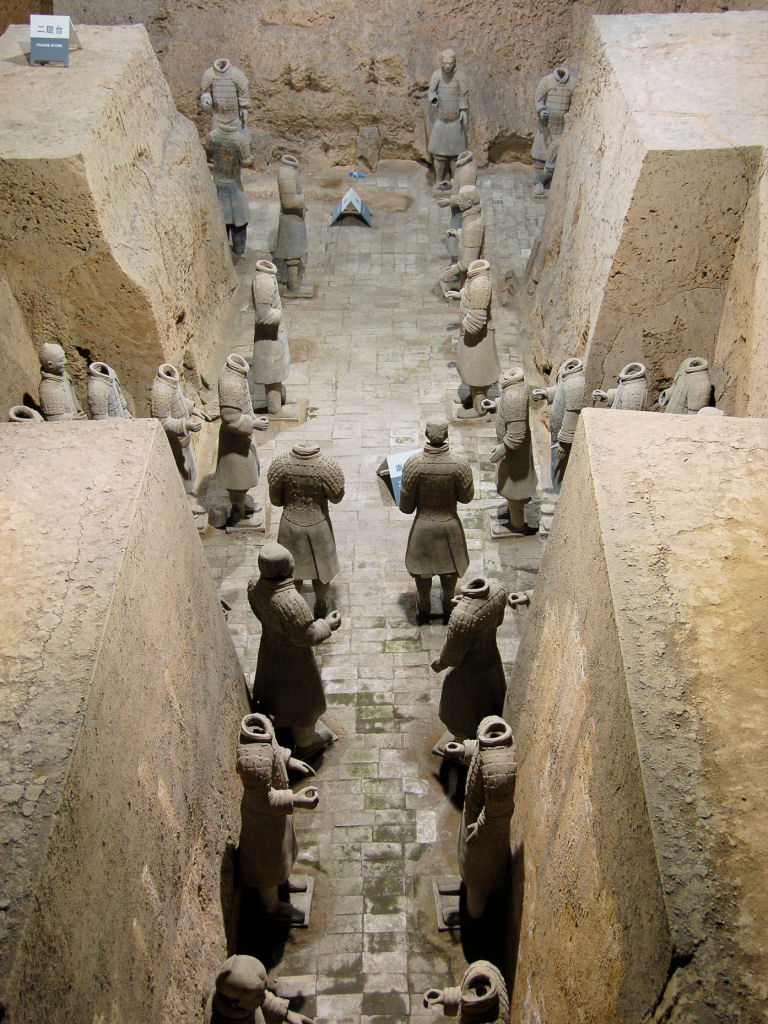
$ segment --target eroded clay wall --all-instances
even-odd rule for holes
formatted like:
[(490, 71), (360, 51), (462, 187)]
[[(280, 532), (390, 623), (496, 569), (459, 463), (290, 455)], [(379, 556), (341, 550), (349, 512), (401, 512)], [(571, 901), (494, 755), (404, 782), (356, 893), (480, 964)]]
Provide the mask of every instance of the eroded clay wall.
[(88, 360), (103, 359), (113, 366), (141, 412), (147, 408), (147, 393), (159, 361), (188, 362), (207, 373), (214, 355), (223, 308), (233, 288), (233, 275), (218, 202), (195, 128), (176, 110), (143, 26), (97, 27), (80, 25), (78, 30), (84, 49), (71, 52), (69, 68), (29, 67), (21, 52), (28, 39), (28, 26), (12, 26), (0, 40), (0, 264), (35, 345), (51, 340), (63, 344), (82, 397)]
[(38, 397), (39, 364), (35, 350), (26, 328), (21, 312), (4, 275), (0, 272), (0, 348), (0, 421), (6, 421), (9, 407), (22, 404), (25, 394), (36, 402)]
[(0, 655), (3, 700), (12, 702), (2, 719), (4, 747), (10, 734), (21, 793), (3, 830), (17, 841), (3, 851), (3, 891), (13, 895), (2, 916), (10, 928), (0, 949), (3, 1005), (9, 1022), (109, 1020), (114, 1022), (194, 1020), (199, 1016), (202, 996), (225, 954), (233, 850), (239, 830), (239, 785), (234, 768), (238, 723), (246, 708), (244, 680), (166, 439), (157, 422), (146, 420), (129, 423), (71, 423), (0, 429), (0, 456), (11, 499), (0, 556), (7, 574), (37, 551), (37, 572), (27, 581), (21, 610), (4, 617)]
[[(760, 182), (768, 133), (767, 80), (764, 57), (768, 42), (768, 14), (733, 13), (595, 18), (589, 34), (582, 78), (567, 125), (542, 234), (542, 245), (532, 268), (535, 291), (532, 355), (539, 370), (546, 373), (574, 354), (585, 358), (588, 389), (611, 385), (624, 364), (637, 360), (647, 364), (651, 403), (670, 381), (683, 358), (699, 354), (712, 362), (717, 396), (731, 413), (734, 372), (724, 372), (717, 359), (740, 359), (734, 340), (718, 342), (722, 320), (752, 319), (757, 297), (748, 285), (749, 269), (759, 260)], [(760, 332), (747, 328), (746, 377), (766, 377), (757, 357)], [(698, 86), (703, 65), (713, 86), (704, 92)], [(768, 407), (752, 401), (753, 414), (766, 414)], [(740, 335), (736, 322), (724, 334)], [(736, 267), (739, 282), (731, 285), (731, 274)], [(734, 313), (747, 300), (751, 310)]]
[[(564, 5), (556, 0), (482, 0), (432, 0), (426, 5), (415, 0), (360, 2), (353, 0), (265, 0), (257, 4), (244, 0), (192, 5), (180, 0), (56, 0), (56, 10), (81, 21), (97, 23), (145, 22), (180, 111), (207, 126), (197, 106), (200, 74), (216, 57), (226, 56), (249, 74), (254, 101), (250, 124), (271, 132), (277, 147), (339, 163), (352, 163), (358, 129), (374, 123), (382, 127), (385, 156), (417, 158), (426, 156), (422, 100), (442, 48), (452, 46), (472, 86), (471, 146), (479, 158), (528, 157), (535, 120), (533, 101), (536, 80), (560, 61), (579, 67), (585, 32), (592, 12), (617, 13), (649, 9), (645, 0), (613, 0)], [(654, 10), (764, 7), (763, 0), (729, 0), (716, 5), (710, 0), (680, 2), (654, 0)]]
[(645, 1022), (756, 1022), (764, 1020), (762, 981), (768, 956), (768, 902), (762, 880), (768, 870), (765, 726), (768, 634), (768, 421), (584, 410), (508, 692), (507, 713), (516, 732), (520, 766), (513, 823), (519, 917), (513, 928), (510, 965), (514, 976), (512, 1020)]

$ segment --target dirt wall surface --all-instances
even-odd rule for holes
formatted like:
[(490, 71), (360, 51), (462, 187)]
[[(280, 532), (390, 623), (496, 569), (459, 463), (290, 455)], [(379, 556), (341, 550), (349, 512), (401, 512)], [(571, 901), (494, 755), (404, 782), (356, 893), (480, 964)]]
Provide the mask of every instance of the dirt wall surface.
[[(764, 59), (768, 44), (768, 13), (732, 12), (722, 14), (659, 15), (595, 18), (587, 40), (584, 66), (561, 148), (533, 276), (536, 282), (533, 357), (540, 370), (556, 369), (567, 356), (585, 356), (588, 388), (611, 385), (624, 364), (638, 359), (648, 366), (652, 402), (686, 356), (699, 355), (712, 361), (718, 397), (728, 413), (736, 410), (734, 377), (713, 364), (738, 360), (743, 349), (750, 367), (766, 330), (754, 321), (757, 298), (750, 288), (749, 271), (754, 268), (765, 214), (760, 195), (768, 133), (768, 70)], [(750, 406), (753, 415), (766, 415), (768, 408), (753, 396)], [(748, 327), (733, 323), (749, 300)], [(755, 397), (766, 390), (753, 382), (749, 392)], [(702, 67), (707, 66), (707, 89), (701, 89)]]
[(516, 733), (519, 763), (513, 832), (518, 890), (522, 893), (511, 966), (515, 976), (511, 1020), (653, 1022), (764, 1021), (764, 972), (768, 959), (768, 902), (763, 881), (768, 869), (765, 823), (768, 762), (765, 745), (768, 630), (768, 421), (684, 417), (585, 409), (508, 691), (507, 715)]
[(223, 920), (232, 845), (238, 840), (240, 790), (234, 768), (238, 720), (245, 711), (243, 678), (171, 453), (159, 423), (144, 420), (132, 422), (42, 424), (35, 428), (0, 427), (0, 477), (3, 481), (0, 559), (4, 579), (20, 583), (0, 593), (0, 835), (0, 1001), (9, 1024), (43, 1020), (66, 1024), (95, 1020), (118, 1022), (195, 1020), (200, 1014), (201, 998), (225, 955)]
[(21, 313), (4, 274), (0, 270), (0, 322), (3, 326), (0, 334), (0, 421), (7, 420), (10, 406), (22, 404), (25, 392), (37, 403), (40, 374), (39, 361)]
[(28, 26), (12, 26), (0, 40), (0, 264), (36, 347), (44, 341), (59, 341), (67, 352), (69, 367), (84, 400), (87, 361), (100, 358), (113, 366), (140, 413), (147, 409), (148, 390), (159, 363), (190, 361), (206, 372), (214, 355), (222, 309), (233, 289), (233, 274), (218, 202), (195, 127), (177, 112), (143, 26), (97, 27), (82, 25), (77, 28), (84, 49), (71, 52), (70, 67), (29, 67), (22, 51), (28, 44)]
[(256, 5), (245, 0), (192, 5), (181, 0), (56, 0), (55, 11), (92, 23), (145, 22), (179, 109), (203, 128), (209, 123), (197, 106), (200, 74), (216, 57), (226, 56), (249, 74), (253, 101), (250, 125), (270, 131), (278, 149), (343, 164), (353, 162), (359, 128), (379, 124), (383, 133), (382, 157), (421, 158), (426, 156), (423, 103), (429, 79), (443, 49), (452, 46), (471, 86), (470, 144), (479, 160), (528, 157), (535, 124), (533, 101), (536, 80), (560, 62), (579, 67), (583, 40), (591, 14), (654, 10), (765, 6), (763, 0), (677, 2), (666, 0), (564, 4), (558, 2), (443, 0), (359, 3), (352, 0), (267, 0)]

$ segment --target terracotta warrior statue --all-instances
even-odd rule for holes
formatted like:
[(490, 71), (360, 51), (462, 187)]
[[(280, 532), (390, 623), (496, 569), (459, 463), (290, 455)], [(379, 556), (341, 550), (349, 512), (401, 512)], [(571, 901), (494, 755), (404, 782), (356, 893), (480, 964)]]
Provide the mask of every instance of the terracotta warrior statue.
[(196, 475), (195, 461), (190, 446), (192, 433), (201, 431), (202, 424), (201, 419), (206, 418), (193, 402), (184, 396), (178, 371), (172, 364), (165, 363), (160, 365), (150, 391), (150, 408), (152, 416), (161, 420), (188, 496), (193, 494)]
[(715, 405), (713, 387), (709, 372), (709, 364), (707, 360), (699, 357), (684, 359), (675, 375), (672, 385), (661, 392), (658, 400), (665, 413), (688, 415), (696, 414), (703, 408)]
[(442, 1007), (444, 1015), (457, 1017), (459, 1024), (509, 1024), (509, 1001), (505, 982), (499, 970), (490, 961), (478, 960), (469, 965), (464, 975), (460, 988), (450, 987), (443, 990), (431, 989), (424, 994), (424, 1006), (428, 1008)]
[(55, 343), (44, 342), (39, 348), (38, 355), (41, 367), (41, 379), (39, 387), (39, 398), (43, 417), (46, 421), (57, 422), (88, 419), (81, 407), (73, 386), (71, 377), (66, 370), (66, 358), (63, 347)]
[(281, 281), (286, 281), (290, 292), (299, 291), (307, 254), (306, 205), (299, 170), (299, 161), (292, 155), (283, 155), (278, 170), (278, 187), (280, 202), (280, 213), (273, 257), (278, 266), (282, 270), (281, 263), (285, 268), (285, 277), (281, 274)]
[(308, 787), (294, 794), (289, 785), (288, 769), (303, 776), (314, 775), (313, 769), (303, 761), (292, 757), (289, 750), (278, 745), (271, 720), (263, 714), (249, 714), (241, 721), (237, 760), (237, 771), (243, 786), (238, 867), (242, 887), (258, 889), (268, 916), (283, 920), (303, 922), (303, 914), (290, 904), (279, 899), (278, 887), (287, 883), (298, 853), (292, 815), (295, 807), (313, 809), (318, 805), (319, 797), (316, 787)]
[(467, 149), (467, 133), (469, 110), (469, 100), (467, 83), (464, 75), (456, 67), (456, 58), (453, 50), (447, 49), (441, 54), (441, 67), (432, 74), (428, 90), (428, 118), (431, 128), (428, 149), (433, 158), (435, 171), (435, 183), (437, 187), (447, 188), (457, 156)]
[(406, 514), (416, 513), (409, 535), (405, 558), (406, 568), (416, 582), (418, 623), (428, 623), (430, 618), (432, 578), (436, 575), (440, 577), (444, 623), (449, 618), (458, 577), (466, 571), (469, 561), (464, 531), (457, 510), (457, 503), (469, 504), (475, 493), (470, 463), (462, 456), (450, 453), (448, 442), (448, 421), (443, 417), (434, 417), (427, 422), (425, 432), (427, 441), (422, 452), (408, 458), (403, 467), (399, 505), (400, 511)]
[(458, 206), (462, 217), (461, 227), (457, 230), (449, 229), (446, 235), (457, 237), (458, 247), (456, 262), (448, 267), (443, 275), (443, 280), (452, 285), (456, 284), (460, 285), (464, 282), (470, 263), (481, 258), (484, 244), (485, 222), (478, 189), (473, 185), (465, 185), (460, 188), (457, 199)]
[(537, 124), (531, 154), (534, 167), (534, 196), (543, 197), (552, 175), (559, 145), (564, 130), (566, 116), (570, 108), (574, 84), (569, 68), (558, 66), (549, 74), (542, 77), (537, 84), (535, 95), (535, 108), (537, 116)]
[(552, 406), (550, 417), (551, 455), (551, 471), (553, 490), (559, 494), (569, 458), (579, 415), (586, 403), (586, 387), (583, 361), (572, 357), (564, 362), (557, 373), (555, 385), (544, 389), (533, 389), (531, 396), (534, 401), (545, 400)]
[(616, 388), (612, 388), (607, 391), (599, 389), (593, 390), (592, 395), (594, 403), (606, 403), (608, 408), (644, 411), (647, 397), (647, 373), (645, 365), (638, 363), (631, 363), (623, 367), (619, 374)]
[(251, 375), (253, 382), (264, 385), (267, 412), (272, 415), (279, 414), (283, 400), (283, 384), (290, 370), (290, 355), (287, 335), (283, 321), (283, 311), (277, 279), (277, 266), (268, 260), (257, 260), (251, 291), (255, 313), (253, 354)]
[[(496, 633), (504, 618), (507, 597), (504, 588), (496, 579), (475, 576), (459, 588), (459, 594), (449, 618), (446, 638), (438, 657), (430, 664), (433, 672), (449, 669), (443, 681), (438, 715), (452, 736), (462, 740), (474, 737), (481, 722), (486, 716), (502, 714), (506, 691), (506, 682), (496, 639)], [(439, 741), (438, 750), (442, 749), (451, 736), (445, 736)]]
[(213, 175), (218, 198), (224, 218), (230, 249), (234, 255), (241, 256), (245, 254), (249, 211), (249, 204), (241, 181), (241, 167), (251, 166), (253, 161), (248, 135), (235, 124), (219, 124), (209, 133), (204, 144), (206, 152), (213, 165)]
[(234, 955), (223, 964), (216, 978), (215, 985), (209, 996), (205, 1009), (204, 1024), (305, 1024), (314, 1024), (313, 1020), (289, 1009), (289, 1002), (274, 995), (267, 987), (267, 972), (259, 959), (246, 955)]
[(461, 877), (466, 889), (468, 914), (472, 918), (482, 918), (490, 894), (504, 885), (510, 869), (510, 822), (514, 807), (517, 760), (513, 734), (508, 724), (500, 716), (488, 716), (479, 723), (476, 739), (446, 744), (445, 756), (469, 766), (458, 844), (458, 859)]
[(312, 647), (328, 639), (341, 623), (339, 611), (333, 611), (323, 618), (314, 619), (308, 604), (295, 587), (293, 555), (283, 545), (270, 542), (261, 547), (258, 558), (259, 575), (251, 579), (248, 585), (248, 598), (251, 609), (263, 626), (253, 687), (253, 704), (274, 718), (276, 728), (287, 727), (292, 730), (297, 756), (306, 759), (318, 753), (335, 738), (328, 728), (316, 729), (321, 715), (327, 707), (320, 673)]
[(497, 444), (490, 456), (490, 461), (496, 466), (496, 491), (506, 501), (491, 513), (491, 535), (495, 538), (505, 538), (526, 532), (524, 513), (524, 506), (536, 490), (538, 483), (533, 461), (531, 434), (529, 420), (529, 404), (527, 384), (522, 369), (513, 369), (504, 374), (501, 383), (501, 394), (496, 407), (496, 428)]
[[(451, 193), (438, 199), (438, 206), (443, 207), (450, 207), (451, 217), (450, 227), (457, 232), (461, 225), (462, 215), (458, 203), (458, 195), (460, 188), (466, 185), (476, 186), (477, 180), (477, 166), (471, 151), (465, 150), (457, 158), (451, 185)], [(458, 239), (456, 234), (447, 237), (447, 247), (450, 255), (455, 259), (458, 253)]]
[(212, 112), (212, 129), (221, 126), (228, 126), (245, 130), (247, 109), (250, 105), (249, 82), (243, 71), (232, 65), (225, 57), (214, 60), (213, 66), (207, 69), (202, 75), (200, 102), (203, 108)]
[(233, 353), (229, 355), (219, 377), (218, 392), (221, 418), (219, 430), (216, 474), (219, 485), (228, 491), (231, 504), (230, 525), (234, 525), (249, 515), (246, 499), (248, 490), (258, 485), (260, 465), (252, 432), (266, 430), (269, 425), (268, 418), (254, 415), (248, 385), (248, 363), (242, 356)]
[(128, 409), (119, 380), (114, 370), (104, 362), (94, 362), (89, 365), (87, 395), (92, 420), (100, 420), (112, 418), (125, 419), (133, 419), (132, 415)]
[(8, 414), (9, 423), (24, 424), (40, 422), (44, 422), (43, 417), (33, 408), (23, 405), (17, 405), (10, 408)]
[[(492, 290), (490, 265), (485, 259), (476, 259), (469, 264), (465, 284), (459, 292), (448, 291), (447, 298), (460, 298), (459, 317), (460, 336), (456, 361), (458, 373), (463, 384), (469, 388), (469, 405), (462, 405), (456, 414), (458, 418), (477, 418), (486, 415), (487, 410), (482, 403), (487, 400), (489, 388), (498, 381), (500, 369), (491, 314)], [(461, 403), (461, 392), (456, 401)]]
[(335, 459), (320, 454), (320, 446), (314, 443), (298, 443), (289, 452), (278, 456), (271, 464), (268, 471), (269, 496), (272, 506), (283, 507), (277, 540), (290, 551), (294, 559), (294, 584), (300, 592), (304, 579), (311, 579), (315, 596), (314, 618), (323, 618), (327, 613), (327, 597), (330, 583), (339, 570), (335, 540), (327, 503), (338, 504), (344, 496), (345, 484), (344, 475), (340, 465)]

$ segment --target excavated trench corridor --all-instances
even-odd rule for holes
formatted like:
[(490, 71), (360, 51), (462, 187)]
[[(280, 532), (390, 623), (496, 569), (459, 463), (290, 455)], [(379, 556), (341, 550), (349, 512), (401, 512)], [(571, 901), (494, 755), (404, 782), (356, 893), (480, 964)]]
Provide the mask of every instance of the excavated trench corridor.
[[(308, 205), (309, 259), (307, 277), (316, 285), (314, 299), (283, 302), (292, 355), (288, 397), (307, 403), (306, 423), (285, 422), (279, 432), (256, 436), (263, 475), (254, 497), (266, 506), (266, 533), (210, 531), (203, 544), (222, 597), (230, 604), (229, 625), (248, 681), (255, 666), (261, 628), (247, 605), (246, 584), (256, 570), (259, 546), (276, 537), (280, 510), (269, 508), (264, 486), (270, 460), (306, 437), (340, 461), (346, 477), (346, 497), (331, 510), (342, 570), (331, 586), (330, 605), (341, 611), (342, 628), (318, 649), (329, 707), (324, 719), (340, 737), (317, 765), (318, 809), (295, 812), (299, 859), (294, 872), (314, 877), (314, 896), (309, 926), (278, 937), (266, 936), (255, 908), (242, 905), (229, 950), (263, 956), (281, 994), (295, 996), (294, 1007), (324, 1023), (353, 1024), (435, 1020), (436, 1014), (421, 1006), (426, 988), (459, 983), (469, 957), (493, 956), (499, 937), (437, 930), (432, 878), (457, 874), (456, 841), (461, 810), (448, 796), (432, 746), (443, 731), (437, 713), (441, 679), (429, 668), (446, 635), (438, 615), (429, 626), (416, 626), (414, 585), (403, 564), (410, 519), (384, 499), (375, 471), (388, 451), (420, 448), (428, 415), (449, 410), (457, 382), (451, 336), (457, 333), (457, 306), (438, 297), (437, 278), (448, 261), (444, 234), (450, 214), (437, 206), (425, 168), (409, 162), (389, 162), (357, 186), (373, 211), (373, 229), (351, 220), (328, 228), (330, 208), (352, 182), (342, 171), (321, 179), (303, 178)], [(485, 252), (494, 272), (494, 316), (501, 367), (520, 362), (521, 331), (510, 312), (502, 307), (499, 284), (509, 270), (520, 276), (543, 220), (544, 206), (532, 199), (530, 169), (508, 164), (480, 172), (478, 183), (487, 220)], [(487, 510), (498, 503), (489, 455), (496, 439), (492, 420), (450, 428), (450, 445), (470, 460), (475, 478), (475, 500), (461, 511), (471, 559), (469, 572), (493, 575), (512, 591), (531, 587), (543, 551), (537, 538), (496, 542), (489, 535)], [(251, 216), (247, 256), (238, 265), (239, 286), (225, 349), (249, 355), (252, 341), (250, 286), (255, 260), (268, 255), (279, 212), (273, 173), (250, 176)], [(508, 678), (524, 615), (508, 610), (498, 640)], [(439, 612), (439, 592), (435, 584), (432, 611)]]

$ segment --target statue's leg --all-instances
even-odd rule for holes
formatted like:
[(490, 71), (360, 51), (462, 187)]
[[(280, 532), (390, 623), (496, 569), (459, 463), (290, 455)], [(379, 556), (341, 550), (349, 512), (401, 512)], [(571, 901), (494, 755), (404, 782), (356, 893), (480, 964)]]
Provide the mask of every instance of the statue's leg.
[(567, 443), (561, 443), (560, 447), (562, 451), (558, 450), (556, 443), (552, 442), (551, 449), (551, 471), (553, 490), (559, 495), (570, 454), (571, 444)]
[(420, 576), (416, 576), (415, 580), (417, 595), (417, 617), (420, 624), (429, 622), (431, 605), (431, 595), (432, 577)]
[(259, 891), (267, 916), (290, 923), (303, 923), (304, 919), (303, 912), (294, 907), (288, 902), (282, 902), (279, 898), (277, 885), (268, 887), (260, 887)]
[(508, 499), (508, 518), (510, 529), (523, 533), (525, 528), (524, 509), (525, 501), (514, 499)]
[(315, 733), (315, 724), (311, 726), (305, 727), (292, 726), (291, 730), (296, 748), (308, 748), (313, 744)]
[(327, 599), (330, 583), (324, 583), (315, 578), (312, 582), (315, 598), (314, 619), (326, 617), (328, 608), (327, 603)]
[(246, 496), (247, 492), (244, 490), (233, 490), (229, 489), (228, 494), (232, 508), (229, 522), (233, 525), (247, 516), (246, 501)]
[(435, 184), (438, 185), (446, 180), (446, 158), (435, 154), (433, 156), (435, 176)]
[(289, 291), (294, 292), (298, 291), (300, 285), (301, 269), (300, 260), (286, 260), (288, 279), (287, 283)]
[(454, 573), (450, 574), (444, 574), (440, 576), (442, 596), (443, 620), (444, 624), (447, 624), (453, 606), (452, 602), (454, 597), (458, 579), (458, 574)]
[(545, 195), (544, 172), (544, 161), (534, 159), (533, 162), (534, 192), (534, 197), (542, 197)]
[(231, 231), (231, 247), (234, 254), (240, 256), (244, 255), (246, 247), (247, 224), (239, 227), (232, 226)]
[(282, 404), (282, 382), (278, 382), (265, 385), (267, 409), (268, 414), (274, 415), (280, 412)]
[(488, 890), (481, 888), (466, 886), (467, 906), (468, 916), (474, 919), (478, 919), (482, 917), (486, 906), (489, 894)]

